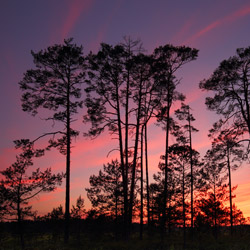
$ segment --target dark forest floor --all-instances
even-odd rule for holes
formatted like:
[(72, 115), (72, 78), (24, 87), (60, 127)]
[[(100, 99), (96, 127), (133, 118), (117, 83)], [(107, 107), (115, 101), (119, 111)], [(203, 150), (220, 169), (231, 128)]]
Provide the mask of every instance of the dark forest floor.
[[(192, 241), (190, 235), (187, 235), (186, 247), (183, 246), (183, 235), (181, 230), (178, 230), (165, 237), (163, 242), (158, 232), (151, 233), (150, 236), (145, 230), (142, 241), (139, 238), (139, 234), (137, 231), (132, 234), (130, 240), (123, 240), (115, 237), (113, 232), (102, 230), (93, 230), (93, 228), (89, 228), (89, 230), (84, 230), (71, 232), (69, 243), (65, 246), (63, 239), (63, 227), (57, 227), (57, 230), (52, 230), (56, 228), (50, 228), (49, 232), (41, 231), (38, 233), (33, 224), (32, 228), (24, 233), (25, 245), (25, 250), (75, 250), (124, 250), (164, 250), (162, 249), (171, 250), (250, 250), (250, 226), (244, 226), (236, 228), (232, 236), (227, 228), (222, 229), (219, 231), (217, 239), (216, 238), (211, 230), (196, 231)], [(15, 230), (15, 229), (8, 227), (1, 226), (0, 237), (0, 250), (21, 250), (19, 236)]]

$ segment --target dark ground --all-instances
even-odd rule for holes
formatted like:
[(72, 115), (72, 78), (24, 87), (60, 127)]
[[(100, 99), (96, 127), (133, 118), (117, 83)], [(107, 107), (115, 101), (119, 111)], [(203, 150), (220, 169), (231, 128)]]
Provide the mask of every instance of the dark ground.
[[(167, 234), (163, 242), (157, 228), (153, 229), (149, 235), (145, 226), (143, 240), (139, 240), (139, 226), (135, 224), (129, 241), (122, 238), (122, 228), (113, 229), (114, 225), (108, 223), (79, 221), (73, 221), (71, 224), (71, 231), (69, 243), (65, 246), (63, 238), (63, 232), (64, 226), (63, 221), (43, 221), (41, 222), (24, 222), (24, 231), (25, 249), (30, 250), (77, 250), (83, 249), (98, 250), (137, 250), (141, 249), (146, 250), (161, 250), (159, 249), (175, 250), (250, 250), (250, 225), (238, 226), (234, 228), (233, 236), (231, 236), (229, 228), (220, 228), (216, 239), (214, 232), (211, 228), (204, 228), (196, 229), (192, 241), (189, 231), (187, 234), (187, 240), (185, 249), (183, 243), (183, 234), (181, 229), (172, 230), (171, 234)], [(16, 223), (0, 223), (0, 250), (17, 250), (22, 249), (18, 232), (18, 228)]]

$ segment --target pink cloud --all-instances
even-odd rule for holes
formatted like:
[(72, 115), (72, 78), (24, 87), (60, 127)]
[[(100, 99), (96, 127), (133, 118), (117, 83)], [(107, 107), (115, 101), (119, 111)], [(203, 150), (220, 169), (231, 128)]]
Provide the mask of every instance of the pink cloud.
[(219, 26), (226, 24), (228, 24), (237, 20), (238, 19), (250, 14), (250, 6), (248, 5), (247, 5), (225, 17), (217, 20), (211, 23), (199, 31), (189, 38), (183, 43), (188, 44), (189, 44), (195, 41), (206, 34), (212, 30), (213, 30)]
[(37, 196), (29, 202), (29, 205), (32, 205), (33, 209), (33, 210), (37, 210), (39, 215), (44, 215), (51, 211), (52, 211), (53, 208), (57, 207), (61, 204), (64, 205), (65, 199), (65, 189), (60, 187), (57, 187), (53, 192), (47, 193), (43, 193)]
[(189, 33), (192, 26), (194, 22), (194, 20), (188, 20), (181, 28), (174, 36), (172, 39), (173, 44), (177, 44), (181, 42), (179, 41), (182, 41), (185, 36)]
[(210, 24), (192, 36), (184, 43), (190, 43), (196, 40), (207, 33), (211, 30), (222, 24), (222, 20), (218, 20)]
[(81, 15), (88, 10), (91, 6), (93, 2), (92, 0), (87, 0), (83, 1), (79, 0), (74, 0), (76, 1), (70, 1), (70, 5), (68, 9), (68, 14), (65, 19), (64, 23), (62, 27), (61, 34), (62, 39), (63, 39), (67, 38), (69, 34), (74, 27), (78, 21)]
[(240, 9), (232, 14), (232, 15), (227, 16), (225, 19), (225, 21), (234, 21), (239, 18), (243, 17), (249, 14), (250, 14), (250, 5), (246, 6), (245, 6)]
[(31, 204), (35, 204), (41, 202), (46, 202), (53, 199), (53, 196), (59, 193), (64, 193), (65, 191), (65, 189), (63, 188), (58, 187), (52, 192), (48, 193), (44, 193), (35, 197), (31, 203)]

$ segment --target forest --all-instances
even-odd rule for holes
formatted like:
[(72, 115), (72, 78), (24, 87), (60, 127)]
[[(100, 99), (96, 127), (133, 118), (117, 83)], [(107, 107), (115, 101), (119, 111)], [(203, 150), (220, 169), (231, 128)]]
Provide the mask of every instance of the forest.
[[(207, 133), (212, 145), (203, 156), (193, 146), (193, 135), (199, 131), (194, 126), (193, 108), (185, 102), (185, 95), (177, 90), (177, 86), (181, 85), (181, 80), (177, 76), (178, 71), (187, 64), (197, 59), (199, 51), (193, 48), (168, 44), (158, 47), (150, 54), (144, 49), (141, 41), (125, 37), (123, 41), (116, 45), (101, 43), (98, 53), (90, 52), (84, 56), (82, 46), (75, 44), (72, 38), (64, 40), (64, 44), (56, 44), (38, 52), (31, 51), (34, 68), (26, 71), (18, 84), (21, 92), (21, 102), (23, 111), (36, 118), (42, 111), (48, 122), (47, 133), (37, 135), (36, 139), (27, 139), (29, 135), (14, 141), (17, 154), (15, 162), (0, 173), (0, 249), (7, 249), (195, 249), (250, 249), (250, 230), (249, 221), (234, 202), (236, 186), (232, 185), (232, 173), (244, 164), (249, 164), (250, 104), (250, 48), (236, 48), (236, 53), (223, 60), (208, 79), (202, 79), (197, 87), (206, 92), (207, 96), (205, 102), (208, 110), (217, 114), (218, 119)], [(100, 167), (98, 174), (89, 176), (89, 186), (84, 188), (93, 207), (86, 209), (84, 200), (80, 195), (74, 204), (70, 204), (71, 171), (74, 167), (71, 163), (71, 151), (76, 137), (83, 136), (94, 140), (103, 133), (109, 133), (111, 139), (116, 139), (117, 149), (107, 149), (107, 154), (118, 150), (119, 157)], [(29, 202), (41, 193), (52, 192), (65, 181), (65, 206), (60, 205), (43, 216), (33, 210)], [(165, 142), (165, 150), (160, 157), (157, 172), (150, 176), (148, 126), (157, 126), (162, 128), (162, 137)], [(56, 149), (65, 157), (65, 172), (54, 173), (53, 168), (42, 169), (36, 168), (34, 161), (38, 158), (46, 157), (47, 152)], [(78, 118), (88, 128), (88, 132), (78, 131), (73, 127)], [(55, 130), (51, 124), (60, 124), (62, 130)], [(46, 145), (41, 148), (40, 140), (46, 140)]]

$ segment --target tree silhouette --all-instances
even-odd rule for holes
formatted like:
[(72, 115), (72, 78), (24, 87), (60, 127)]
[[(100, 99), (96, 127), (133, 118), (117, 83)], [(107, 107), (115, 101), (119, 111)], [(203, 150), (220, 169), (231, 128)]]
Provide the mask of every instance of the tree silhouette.
[(83, 48), (72, 43), (72, 39), (64, 40), (64, 45), (55, 45), (47, 48), (36, 53), (32, 51), (31, 53), (34, 59), (35, 69), (28, 70), (24, 75), (23, 80), (19, 83), (22, 91), (24, 92), (22, 96), (22, 106), (23, 110), (30, 113), (34, 116), (38, 113), (40, 108), (46, 109), (52, 111), (52, 114), (45, 119), (63, 123), (65, 130), (47, 133), (38, 137), (36, 140), (47, 135), (62, 135), (62, 137), (56, 140), (54, 138), (50, 139), (50, 144), (48, 148), (53, 147), (58, 147), (61, 153), (66, 154), (66, 188), (65, 211), (65, 242), (68, 242), (69, 235), (70, 199), (70, 159), (71, 137), (78, 135), (78, 132), (72, 129), (71, 125), (73, 121), (73, 115), (77, 113), (77, 109), (82, 107), (82, 101), (77, 101), (81, 96), (81, 90), (79, 87), (84, 79), (84, 59), (82, 53)]
[[(148, 152), (147, 125), (151, 118), (156, 116), (157, 111), (159, 110), (161, 106), (161, 102), (162, 94), (160, 86), (159, 86), (157, 81), (155, 81), (154, 76), (155, 73), (153, 67), (154, 62), (153, 57), (149, 56), (151, 57), (145, 57), (145, 58), (151, 66), (148, 71), (147, 81), (144, 85), (144, 90), (142, 94), (142, 121), (141, 136), (142, 134), (141, 142), (143, 146), (143, 139), (145, 142), (145, 157), (146, 179), (146, 187), (147, 209), (147, 218), (148, 226), (150, 226), (150, 214), (149, 187), (149, 180), (148, 167), (149, 169), (148, 162)], [(143, 148), (141, 145), (141, 154), (143, 157)], [(148, 232), (150, 232), (149, 229)]]
[[(130, 128), (129, 119), (131, 111), (130, 109), (131, 101), (131, 97), (132, 95), (131, 90), (133, 79), (132, 81), (131, 75), (134, 63), (133, 60), (134, 55), (138, 53), (137, 52), (141, 50), (141, 44), (140, 40), (133, 40), (129, 37), (125, 37), (123, 42), (122, 45), (124, 49), (125, 53), (125, 57), (124, 64), (125, 62), (124, 74), (126, 85), (125, 89), (122, 91), (124, 96), (123, 106), (125, 107), (125, 140), (124, 144), (125, 164), (125, 168), (124, 193), (124, 220), (125, 224), (124, 226), (126, 230), (125, 229), (125, 234), (127, 234), (128, 221), (128, 199), (127, 201), (128, 193), (128, 170), (130, 165), (129, 160), (129, 136)], [(125, 236), (127, 239), (127, 235)]]
[[(215, 96), (206, 98), (206, 104), (209, 109), (217, 112), (217, 114), (222, 115), (223, 119), (221, 119), (213, 125), (213, 128), (209, 131), (214, 138), (218, 137), (220, 142), (224, 141), (224, 148), (222, 143), (217, 146), (221, 153), (221, 158), (226, 157), (226, 165), (228, 169), (230, 197), (231, 197), (231, 169), (230, 165), (229, 152), (236, 146), (236, 142), (242, 141), (240, 136), (246, 133), (250, 134), (250, 120), (249, 97), (250, 97), (249, 86), (250, 47), (246, 48), (241, 48), (236, 50), (236, 55), (226, 60), (222, 61), (217, 69), (213, 73), (209, 79), (200, 82), (200, 88), (204, 90), (213, 91)], [(232, 207), (232, 197), (230, 200), (230, 210), (231, 232), (232, 233), (233, 222)]]
[[(124, 160), (124, 146), (122, 128), (122, 119), (121, 114), (123, 93), (127, 91), (123, 89), (124, 80), (123, 82), (124, 58), (128, 56), (123, 46), (121, 45), (111, 46), (107, 44), (101, 44), (101, 48), (97, 54), (90, 53), (88, 57), (88, 63), (89, 67), (87, 84), (87, 88), (85, 89), (87, 96), (85, 100), (85, 104), (87, 108), (87, 113), (84, 117), (84, 122), (91, 122), (91, 127), (88, 133), (89, 136), (96, 137), (107, 128), (113, 134), (118, 135), (119, 145), (120, 161), (122, 174), (124, 201), (124, 210), (125, 236), (127, 233), (128, 211), (127, 177), (127, 172)], [(128, 89), (127, 85), (130, 80), (126, 79), (126, 89)]]
[(159, 171), (155, 174), (153, 174), (153, 178), (154, 182), (151, 183), (149, 187), (150, 193), (150, 216), (151, 216), (150, 220), (152, 224), (152, 226), (155, 225), (159, 226), (159, 222), (160, 222), (163, 204), (163, 200), (164, 182), (164, 173)]
[[(190, 168), (190, 172), (191, 198), (191, 228), (193, 231), (194, 223), (194, 197), (193, 199), (194, 193), (194, 186), (193, 167), (194, 169), (193, 162), (193, 157), (192, 152), (193, 154), (192, 143), (192, 133), (197, 132), (199, 131), (194, 127), (193, 127), (191, 123), (196, 120), (190, 112), (190, 108), (189, 105), (186, 105), (182, 103), (181, 108), (175, 111), (175, 113), (177, 117), (180, 121), (184, 120), (188, 123), (183, 125), (183, 132), (182, 130), (183, 135), (179, 135), (179, 139), (183, 144), (187, 143), (189, 147)], [(185, 134), (186, 132), (187, 134), (186, 136)]]
[(143, 154), (144, 154), (143, 150), (144, 144), (143, 146), (144, 138), (144, 130), (142, 126), (141, 133), (141, 151), (140, 156), (141, 154), (140, 164), (141, 174), (140, 183), (141, 181), (140, 190), (140, 221), (140, 238), (142, 241), (143, 235), (143, 222), (144, 208), (143, 199), (144, 201), (143, 192), (143, 161)]
[[(132, 175), (130, 191), (129, 214), (129, 224), (131, 228), (132, 219), (135, 189), (136, 168), (138, 165), (137, 160), (138, 154), (138, 150), (140, 134), (144, 135), (143, 134), (143, 125), (145, 124), (144, 117), (145, 119), (143, 106), (145, 98), (147, 94), (147, 89), (151, 89), (152, 82), (150, 80), (152, 75), (151, 64), (152, 60), (150, 56), (147, 56), (141, 53), (133, 57), (134, 66), (132, 74), (133, 84), (133, 98), (136, 105), (135, 112), (136, 112), (135, 131), (134, 145), (133, 156), (132, 171)], [(143, 144), (143, 137), (142, 135), (141, 140)], [(143, 189), (140, 191), (143, 192)]]
[(220, 133), (221, 129), (225, 131), (229, 134), (236, 138), (245, 133), (248, 133), (248, 138), (250, 133), (250, 102), (249, 104), (250, 96), (249, 86), (250, 58), (250, 47), (246, 48), (240, 48), (236, 50), (236, 55), (222, 61), (219, 66), (208, 79), (200, 82), (200, 88), (214, 93), (214, 97), (206, 97), (206, 104), (208, 109), (214, 111), (224, 118), (214, 124), (215, 132)]
[(231, 235), (233, 231), (233, 213), (232, 192), (232, 181), (231, 174), (232, 170), (236, 170), (240, 165), (243, 159), (243, 150), (241, 146), (232, 139), (230, 135), (224, 135), (224, 133), (221, 133), (218, 137), (214, 139), (214, 141), (212, 145), (212, 148), (214, 156), (214, 160), (220, 163), (221, 167), (225, 168), (227, 170), (228, 182), (229, 191), (230, 213), (230, 217)]
[(181, 94), (176, 91), (176, 87), (179, 82), (176, 78), (175, 74), (177, 70), (187, 63), (191, 61), (196, 59), (198, 55), (198, 50), (183, 46), (177, 47), (170, 45), (165, 45), (155, 49), (154, 51), (155, 65), (154, 64), (156, 74), (155, 75), (155, 79), (159, 84), (162, 88), (164, 95), (162, 101), (165, 105), (164, 110), (166, 121), (166, 137), (165, 160), (165, 164), (166, 172), (165, 170), (164, 194), (164, 198), (162, 214), (162, 238), (165, 229), (166, 217), (166, 204), (168, 192), (167, 189), (168, 173), (167, 169), (168, 163), (168, 152), (169, 142), (170, 120), (170, 112), (173, 102), (177, 100), (182, 100), (185, 98)]
[(85, 207), (84, 203), (84, 199), (80, 195), (77, 199), (76, 204), (76, 206), (72, 205), (71, 213), (71, 217), (77, 219), (82, 219), (86, 213), (86, 209), (83, 207)]
[(217, 238), (218, 232), (217, 228), (220, 226), (227, 225), (227, 221), (228, 215), (227, 209), (224, 204), (227, 199), (226, 192), (227, 185), (221, 185), (211, 191), (208, 191), (205, 196), (201, 198), (196, 200), (196, 207), (198, 211), (198, 215), (196, 217), (195, 223), (198, 228), (202, 226), (214, 227), (214, 232), (215, 238)]
[(200, 192), (205, 193), (206, 197), (201, 200), (198, 206), (202, 205), (204, 209), (212, 209), (210, 214), (205, 216), (210, 217), (211, 221), (210, 225), (213, 225), (215, 237), (217, 238), (217, 233), (218, 221), (221, 215), (225, 216), (224, 215), (224, 209), (222, 197), (226, 195), (221, 196), (221, 192), (225, 192), (226, 185), (223, 186), (223, 182), (225, 181), (225, 177), (221, 177), (221, 173), (223, 172), (224, 164), (220, 162), (216, 156), (216, 151), (213, 147), (212, 149), (207, 151), (204, 157), (203, 161), (203, 165), (200, 171), (200, 177), (203, 182), (200, 186)]
[(27, 217), (33, 216), (34, 214), (31, 210), (32, 206), (28, 206), (29, 201), (40, 193), (53, 191), (56, 187), (56, 185), (60, 185), (65, 174), (52, 174), (51, 168), (46, 169), (45, 171), (41, 171), (39, 168), (34, 171), (28, 176), (28, 170), (33, 164), (33, 158), (42, 156), (44, 152), (43, 150), (36, 150), (33, 148), (33, 144), (28, 141), (30, 140), (21, 140), (16, 142), (16, 147), (21, 149), (23, 151), (16, 158), (16, 162), (6, 169), (7, 170), (0, 171), (1, 175), (4, 177), (1, 181), (1, 190), (3, 190), (6, 197), (4, 197), (5, 202), (8, 208), (7, 219), (12, 219), (12, 218), (18, 222), (20, 238), (22, 248), (24, 248), (24, 241), (23, 234), (22, 221)]
[(77, 198), (76, 202), (76, 206), (72, 205), (71, 214), (71, 218), (75, 220), (75, 228), (76, 234), (78, 241), (80, 241), (81, 225), (81, 220), (85, 217), (86, 213), (86, 211), (84, 203), (84, 199), (80, 196)]
[[(135, 186), (136, 170), (138, 158), (139, 137), (141, 132), (143, 113), (143, 104), (148, 86), (151, 90), (149, 82), (151, 63), (151, 58), (143, 54), (140, 46), (137, 41), (133, 42), (129, 39), (127, 43), (114, 46), (102, 43), (100, 51), (96, 55), (91, 53), (88, 58), (89, 62), (88, 85), (86, 89), (87, 96), (85, 104), (89, 113), (84, 117), (84, 121), (89, 121), (92, 125), (87, 135), (95, 137), (107, 128), (113, 136), (118, 136), (119, 144), (119, 149), (122, 175), (124, 202), (124, 208), (125, 232), (128, 224), (131, 226), (135, 193)], [(132, 170), (131, 181), (128, 180), (128, 170), (130, 167), (129, 156), (133, 152)], [(128, 183), (131, 184), (128, 205)], [(134, 143), (133, 147), (129, 147), (129, 142)], [(129, 141), (129, 134), (133, 140)], [(125, 116), (123, 119), (123, 113)]]
[(52, 209), (52, 211), (48, 213), (46, 217), (51, 220), (62, 220), (64, 218), (64, 214), (62, 205), (61, 204), (57, 207)]
[(10, 211), (9, 206), (10, 204), (7, 202), (9, 194), (9, 190), (5, 188), (5, 186), (1, 184), (0, 185), (0, 222), (4, 221), (5, 218), (8, 213), (9, 209)]
[(86, 188), (87, 195), (92, 204), (93, 208), (95, 208), (99, 213), (114, 217), (117, 221), (118, 217), (122, 215), (123, 205), (122, 197), (123, 193), (122, 192), (121, 171), (121, 167), (117, 160), (116, 160), (103, 166), (103, 170), (104, 171), (100, 170), (98, 175), (91, 175), (89, 180), (91, 188)]
[[(168, 233), (171, 234), (173, 228), (180, 225), (183, 225), (183, 211), (186, 215), (186, 209), (188, 206), (184, 200), (185, 204), (183, 204), (183, 178), (182, 180), (183, 174), (183, 167), (185, 164), (182, 158), (181, 153), (185, 154), (184, 151), (184, 147), (175, 144), (169, 147), (168, 175), (168, 182), (167, 187), (168, 193), (168, 197), (167, 201), (168, 205), (166, 212), (166, 225), (168, 229)], [(161, 209), (158, 214), (162, 214), (162, 209), (164, 200), (165, 170), (166, 170), (165, 165), (165, 155), (163, 155), (160, 157), (162, 161), (159, 162), (159, 167), (161, 171), (154, 175), (154, 179), (156, 183), (153, 183), (154, 187), (154, 190), (157, 190), (157, 194), (156, 198), (157, 204), (158, 209)], [(185, 194), (185, 198), (188, 190), (187, 187), (188, 182), (185, 179)], [(162, 215), (159, 219), (160, 226), (162, 226)], [(182, 176), (180, 178), (180, 171)], [(184, 205), (184, 211), (182, 210)]]
[(182, 210), (183, 232), (183, 246), (185, 250), (186, 244), (186, 227), (187, 213), (188, 207), (186, 199), (188, 194), (190, 190), (190, 178), (188, 178), (190, 175), (190, 171), (187, 170), (187, 166), (190, 166), (190, 147), (186, 145), (181, 145), (175, 144), (169, 147), (169, 159), (171, 164), (173, 164), (175, 171), (176, 174), (179, 178), (180, 187), (181, 199)]

